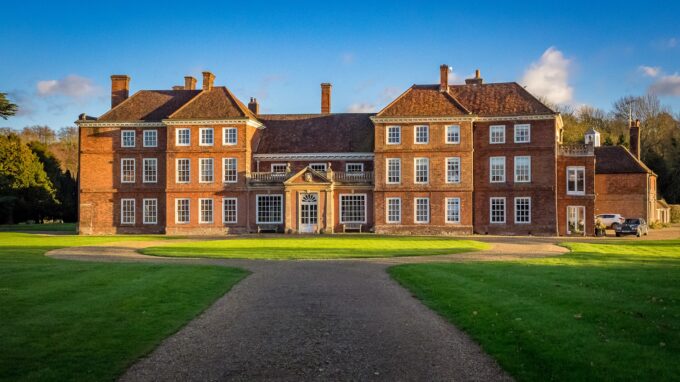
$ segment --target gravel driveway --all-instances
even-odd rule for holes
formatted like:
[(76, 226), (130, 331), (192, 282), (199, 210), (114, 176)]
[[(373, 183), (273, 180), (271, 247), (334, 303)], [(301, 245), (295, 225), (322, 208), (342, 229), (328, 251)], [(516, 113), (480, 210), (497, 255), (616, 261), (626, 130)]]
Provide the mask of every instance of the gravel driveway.
[(67, 248), (47, 253), (51, 257), (98, 261), (137, 261), (198, 263), (242, 267), (254, 272), (202, 314), (174, 335), (166, 339), (150, 354), (136, 363), (120, 378), (124, 381), (306, 380), (467, 381), (512, 380), (495, 361), (465, 334), (428, 309), (390, 278), (385, 271), (387, 266), (397, 263), (468, 260), (511, 259), (517, 257), (555, 255), (566, 251), (549, 243), (517, 243), (496, 243), (492, 251), (445, 256), (329, 261), (271, 261), (159, 258), (139, 255), (134, 248), (158, 244), (131, 242), (107, 246)]

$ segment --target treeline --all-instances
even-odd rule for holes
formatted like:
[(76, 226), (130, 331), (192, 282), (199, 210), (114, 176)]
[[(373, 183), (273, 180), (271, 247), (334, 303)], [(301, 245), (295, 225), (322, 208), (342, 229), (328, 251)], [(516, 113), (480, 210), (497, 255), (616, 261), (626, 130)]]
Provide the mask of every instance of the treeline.
[(77, 221), (77, 186), (78, 146), (77, 131), (75, 127), (66, 127), (55, 131), (46, 126), (30, 126), (18, 132), (8, 128), (0, 128), (0, 214), (0, 223), (9, 224), (30, 221), (41, 223), (47, 221), (56, 221), (73, 222)]
[(658, 98), (652, 94), (642, 96), (630, 96), (621, 98), (614, 102), (610, 111), (606, 111), (588, 106), (574, 108), (556, 107), (561, 112), (565, 126), (564, 141), (575, 143), (584, 141), (584, 134), (588, 129), (593, 128), (601, 134), (602, 145), (621, 145), (629, 147), (629, 118), (641, 120), (641, 160), (658, 175), (658, 187), (659, 197), (663, 198), (668, 202), (674, 204), (680, 203), (680, 114), (674, 114), (670, 107), (663, 106)]

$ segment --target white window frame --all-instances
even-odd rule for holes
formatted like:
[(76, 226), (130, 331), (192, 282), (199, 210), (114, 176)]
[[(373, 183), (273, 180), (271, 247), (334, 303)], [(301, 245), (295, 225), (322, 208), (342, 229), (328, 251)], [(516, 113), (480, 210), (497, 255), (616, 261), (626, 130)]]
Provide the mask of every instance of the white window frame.
[[(490, 224), (505, 224), (507, 219), (507, 202), (506, 197), (490, 197), (489, 200), (489, 220)], [(493, 216), (493, 204), (494, 200), (502, 200), (503, 202), (503, 220), (501, 221), (494, 221)]]
[[(349, 224), (356, 223), (367, 224), (367, 209), (368, 199), (366, 193), (352, 193), (348, 194), (339, 194), (338, 204), (339, 206), (339, 224)], [(347, 221), (343, 219), (343, 198), (348, 196), (363, 196), (363, 220), (359, 221)]]
[[(134, 158), (121, 158), (120, 171), (120, 179), (121, 183), (131, 184), (136, 182), (136, 159)], [(126, 161), (131, 161), (132, 163), (132, 180), (124, 180), (124, 169)]]
[[(188, 198), (175, 198), (175, 213), (174, 211), (175, 219), (175, 224), (190, 224), (191, 220), (191, 200)], [(180, 200), (181, 201), (186, 201), (187, 203), (187, 220), (185, 221), (181, 221), (178, 219), (179, 217), (178, 209)]]
[[(274, 173), (285, 173), (287, 169), (287, 163), (272, 163), (270, 166), (271, 172)], [(280, 171), (278, 172), (273, 169), (278, 166), (282, 166), (284, 169), (284, 171)]]
[[(142, 166), (143, 174), (143, 180), (142, 178), (143, 183), (157, 183), (158, 181), (158, 177), (159, 173), (158, 168), (158, 159), (156, 158), (143, 158)], [(151, 163), (155, 163), (154, 164), (155, 171), (153, 180), (148, 180), (147, 175), (146, 166), (147, 168), (147, 162)]]
[[(401, 223), (402, 215), (402, 205), (401, 198), (399, 197), (387, 197), (385, 200), (385, 219), (386, 223), (391, 224), (399, 224)], [(390, 201), (396, 201), (398, 202), (397, 206), (398, 210), (398, 219), (394, 220), (390, 220)]]
[[(143, 135), (142, 139), (143, 143), (143, 147), (158, 147), (158, 130), (154, 129), (146, 129), (144, 130), (143, 131)], [(153, 137), (153, 144), (147, 144), (147, 135), (152, 135)]]
[[(429, 129), (429, 125), (418, 125), (414, 126), (414, 135), (413, 133), (414, 140), (414, 144), (429, 144), (430, 139)], [(425, 132), (424, 137), (425, 135), (425, 140), (421, 142), (421, 141), (418, 140), (419, 134), (418, 135), (420, 129), (424, 129)]]
[[(515, 156), (514, 159), (514, 164), (513, 168), (514, 174), (514, 182), (517, 183), (530, 183), (532, 180), (532, 175), (531, 156)], [(528, 176), (527, 180), (523, 180), (519, 179), (518, 167), (518, 162), (526, 159), (528, 167), (527, 165)]]
[[(176, 183), (179, 184), (186, 184), (190, 183), (191, 179), (191, 159), (189, 158), (176, 158), (175, 163), (175, 175)], [(188, 179), (185, 181), (180, 181), (179, 175), (179, 165), (180, 161), (187, 161), (188, 166), (187, 177)]]
[[(460, 197), (446, 197), (445, 200), (445, 207), (444, 211), (445, 217), (445, 223), (450, 224), (460, 224), (461, 220), (461, 201)], [(457, 202), (458, 213), (458, 217), (457, 220), (449, 220), (449, 201)]]
[[(255, 199), (256, 209), (256, 224), (282, 224), (284, 219), (284, 206), (285, 200), (284, 202), (283, 194), (257, 194)], [(259, 220), (259, 199), (262, 197), (278, 197), (280, 200), (280, 220), (273, 222), (263, 222)]]
[[(233, 157), (229, 157), (231, 158), (222, 158), (222, 172), (223, 176), (222, 179), (223, 183), (237, 183), (238, 181), (238, 159)], [(234, 174), (233, 179), (227, 180), (227, 175), (226, 171), (227, 167), (227, 162), (229, 161), (233, 161), (234, 165)]]
[[(120, 224), (123, 225), (134, 225), (136, 220), (136, 202), (134, 198), (124, 198), (120, 199)], [(133, 202), (131, 203), (132, 209), (132, 220), (130, 221), (125, 221), (125, 217), (124, 208), (126, 202)]]
[[(506, 157), (504, 156), (495, 156), (489, 158), (489, 179), (490, 183), (504, 183), (506, 180), (506, 166), (507, 168), (506, 161)], [(494, 180), (493, 165), (494, 167), (494, 160), (498, 160), (498, 161), (502, 160), (503, 166), (502, 179), (500, 180)]]
[[(429, 158), (425, 157), (417, 157), (415, 158), (414, 159), (414, 171), (413, 175), (414, 184), (429, 184), (430, 174)], [(419, 159), (420, 160), (424, 160), (426, 165), (426, 177), (427, 177), (426, 181), (418, 181), (418, 169), (417, 171)]]
[[(566, 170), (566, 191), (567, 195), (585, 195), (586, 185), (586, 173), (585, 166), (568, 166)], [(571, 171), (575, 171), (576, 178), (575, 185), (575, 190), (570, 192), (569, 188), (569, 182), (570, 184), (569, 176)], [(583, 190), (581, 191), (578, 190), (578, 172), (583, 172)]]
[[(515, 124), (514, 127), (514, 143), (530, 143), (531, 141), (531, 125), (529, 124)], [(518, 131), (521, 129), (526, 129), (527, 133), (526, 136), (526, 140), (518, 140), (519, 134), (518, 136)]]
[[(386, 126), (386, 132), (385, 137), (386, 135), (386, 145), (397, 145), (401, 144), (402, 141), (401, 126), (397, 125), (388, 125), (390, 126)], [(390, 142), (390, 133), (391, 129), (396, 129), (397, 135), (397, 141), (393, 142)]]
[[(222, 130), (222, 144), (226, 146), (233, 146), (238, 144), (238, 129), (235, 127), (224, 127)], [(233, 131), (234, 133), (233, 132), (234, 141), (232, 142), (228, 141), (229, 133), (229, 132)]]
[[(238, 222), (238, 198), (234, 197), (228, 197), (222, 199), (222, 208), (223, 224), (237, 224)], [(225, 214), (226, 201), (233, 201), (234, 203), (234, 219), (235, 220), (231, 221), (226, 220), (226, 212)]]
[[(214, 213), (215, 215), (214, 200), (211, 198), (199, 198), (198, 201), (198, 218), (199, 224), (210, 224), (214, 223)], [(210, 210), (211, 218), (209, 221), (205, 220), (203, 220), (203, 209), (202, 209), (204, 200), (205, 201), (210, 201), (211, 211)]]
[[(214, 146), (215, 137), (214, 134), (214, 128), (199, 128), (199, 146)], [(212, 143), (205, 143), (204, 141), (204, 137), (203, 133), (209, 131), (211, 132), (212, 139)]]
[[(143, 224), (149, 225), (153, 225), (158, 224), (158, 199), (156, 198), (143, 198)], [(153, 216), (153, 220), (151, 220), (147, 221), (147, 202), (154, 202), (155, 204), (155, 213)]]
[[(312, 169), (316, 171), (326, 172), (328, 167), (327, 163), (310, 163), (309, 166)], [(314, 169), (313, 167), (321, 167), (322, 165), (323, 169), (323, 170)]]
[[(531, 224), (532, 204), (532, 202), (531, 197), (515, 197), (514, 200), (514, 220), (515, 224)], [(519, 200), (528, 200), (528, 221), (518, 221), (518, 216), (519, 218), (517, 205)]]
[[(460, 144), (460, 134), (461, 132), (460, 125), (447, 125), (445, 128), (445, 143), (448, 144)], [(454, 131), (457, 138), (456, 140), (450, 140), (449, 137), (449, 129), (455, 130)]]
[[(489, 126), (489, 143), (492, 144), (504, 144), (506, 141), (506, 126), (504, 125), (493, 125)], [(494, 141), (494, 130), (499, 131), (503, 132), (502, 133), (501, 137), (502, 139), (498, 141)]]
[[(401, 184), (402, 174), (401, 158), (386, 158), (386, 184)], [(390, 181), (390, 161), (395, 161), (398, 165), (398, 181)]]
[[(417, 224), (430, 224), (431, 212), (430, 198), (428, 197), (415, 197), (413, 200), (413, 215), (414, 223)], [(418, 218), (418, 201), (420, 200), (426, 200), (427, 202), (427, 220), (425, 221), (419, 221)]]
[[(175, 131), (175, 145), (184, 147), (192, 145), (191, 144), (191, 129), (189, 128), (176, 128)], [(188, 134), (188, 142), (184, 143), (180, 143), (180, 134), (186, 131)]]
[[(346, 163), (345, 166), (345, 172), (351, 174), (364, 172), (364, 163), (358, 163), (353, 162), (349, 163)], [(360, 170), (356, 171), (350, 171), (350, 166), (356, 166), (360, 167)]]
[[(121, 147), (124, 148), (132, 148), (136, 147), (136, 130), (131, 130), (127, 129), (125, 130), (121, 130)], [(125, 144), (126, 140), (125, 139), (125, 135), (128, 133), (132, 133), (132, 145), (127, 145)]]
[[(199, 173), (199, 183), (207, 184), (212, 183), (214, 183), (215, 176), (214, 175), (215, 171), (214, 158), (199, 158), (199, 167), (198, 165)], [(211, 180), (204, 180), (203, 175), (203, 169), (204, 165), (203, 162), (205, 161), (210, 161), (211, 163), (212, 169)]]
[[(449, 157), (445, 158), (445, 183), (450, 184), (457, 184), (461, 183), (462, 168), (461, 167), (461, 158), (459, 157)], [(456, 181), (455, 176), (453, 180), (449, 180), (449, 163), (450, 161), (457, 162), (458, 172), (457, 176), (457, 180)]]

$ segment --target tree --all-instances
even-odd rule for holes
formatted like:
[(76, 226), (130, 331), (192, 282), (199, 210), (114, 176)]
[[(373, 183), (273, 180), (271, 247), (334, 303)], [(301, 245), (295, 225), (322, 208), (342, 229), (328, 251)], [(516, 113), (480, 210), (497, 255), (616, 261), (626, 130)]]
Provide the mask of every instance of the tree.
[(15, 115), (18, 109), (17, 105), (9, 101), (6, 93), (0, 93), (0, 117), (6, 120), (9, 117)]
[(27, 143), (36, 141), (46, 145), (52, 144), (56, 142), (56, 134), (49, 126), (41, 125), (36, 125), (34, 126), (24, 127), (20, 135), (22, 140)]
[(49, 179), (56, 188), (56, 203), (50, 207), (45, 217), (56, 219), (61, 219), (68, 222), (74, 221), (76, 213), (76, 202), (77, 198), (76, 191), (76, 183), (68, 170), (63, 173), (61, 164), (59, 160), (50, 150), (47, 146), (39, 142), (35, 141), (28, 144), (29, 147), (38, 158), (43, 165), (43, 167)]
[(2, 214), (0, 221), (7, 223), (19, 222), (31, 219), (40, 223), (48, 213), (48, 209), (56, 203), (54, 187), (44, 170), (42, 164), (37, 157), (20, 139), (15, 133), (0, 136), (0, 210)]

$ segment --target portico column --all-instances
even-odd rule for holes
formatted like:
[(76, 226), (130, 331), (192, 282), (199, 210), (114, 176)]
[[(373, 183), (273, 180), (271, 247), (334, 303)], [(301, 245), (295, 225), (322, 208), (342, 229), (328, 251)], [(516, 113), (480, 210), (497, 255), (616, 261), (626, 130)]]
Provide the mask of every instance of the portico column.
[(292, 200), (291, 196), (291, 192), (288, 188), (285, 191), (285, 219), (284, 232), (286, 233), (291, 229), (292, 229), (291, 219), (292, 209), (291, 204)]
[(334, 220), (334, 191), (332, 187), (327, 191), (328, 198), (327, 196), (327, 217), (326, 221), (327, 231), (334, 234), (335, 221)]

